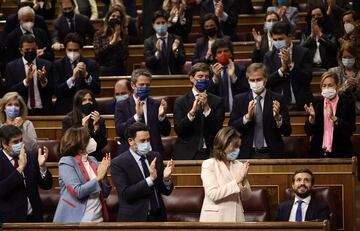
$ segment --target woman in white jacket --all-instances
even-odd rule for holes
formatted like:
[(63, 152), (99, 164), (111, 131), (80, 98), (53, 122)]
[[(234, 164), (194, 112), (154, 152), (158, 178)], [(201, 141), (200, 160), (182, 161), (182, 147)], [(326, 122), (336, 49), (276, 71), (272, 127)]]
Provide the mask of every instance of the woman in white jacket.
[(217, 134), (214, 140), (214, 145), (212, 153), (212, 158), (205, 160), (202, 165), (201, 176), (205, 192), (205, 196), (201, 212), (200, 219), (201, 222), (241, 222), (245, 221), (244, 212), (242, 204), (242, 201), (249, 199), (251, 195), (251, 190), (250, 185), (246, 177), (249, 169), (249, 162), (242, 163), (238, 160), (236, 160), (240, 152), (239, 148), (241, 143), (240, 135), (233, 127), (227, 127), (220, 130)]

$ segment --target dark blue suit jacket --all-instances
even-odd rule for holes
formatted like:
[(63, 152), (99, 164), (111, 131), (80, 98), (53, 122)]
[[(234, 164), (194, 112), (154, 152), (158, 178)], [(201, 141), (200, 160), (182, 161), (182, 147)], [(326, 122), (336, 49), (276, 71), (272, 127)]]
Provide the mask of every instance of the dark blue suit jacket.
[[(158, 113), (160, 102), (151, 98), (147, 98), (147, 124), (150, 130), (150, 142), (153, 150), (162, 154), (163, 154), (163, 148), (161, 139), (161, 135), (166, 136), (170, 135), (171, 127), (169, 120), (166, 117), (163, 121), (159, 121), (158, 117)], [(117, 103), (115, 110), (115, 126), (117, 135), (120, 137), (120, 141), (122, 145), (120, 145), (118, 153), (121, 153), (128, 149), (128, 143), (124, 136), (124, 132), (128, 126), (136, 122), (133, 116), (136, 114), (135, 103), (135, 99), (131, 96), (123, 101)]]
[[(147, 214), (149, 207), (150, 196), (152, 192), (145, 179), (135, 159), (134, 159), (129, 150), (121, 154), (111, 161), (110, 172), (111, 170), (112, 179), (118, 193), (119, 206), (118, 210), (117, 221), (122, 222), (143, 222), (147, 221)], [(166, 221), (166, 213), (161, 194), (166, 195), (170, 195), (173, 189), (172, 183), (170, 189), (166, 188), (163, 182), (163, 173), (164, 169), (163, 160), (160, 154), (156, 152), (149, 152), (147, 155), (149, 165), (156, 156), (156, 162), (157, 178), (154, 183), (156, 193), (159, 203), (163, 220)]]
[(71, 111), (73, 104), (73, 98), (75, 94), (78, 90), (85, 89), (89, 89), (96, 95), (100, 93), (100, 81), (98, 72), (98, 68), (95, 62), (84, 57), (80, 56), (79, 62), (84, 62), (86, 66), (87, 71), (92, 78), (90, 85), (85, 82), (85, 78), (80, 74), (75, 82), (75, 86), (69, 89), (69, 88), (66, 82), (72, 75), (73, 71), (72, 66), (70, 60), (66, 57), (56, 60), (53, 65), (53, 85), (55, 90), (55, 94), (57, 98), (55, 106), (55, 114), (65, 114)]
[[(5, 74), (5, 86), (8, 91), (15, 91), (19, 93), (23, 98), (26, 104), (28, 100), (28, 87), (24, 86), (23, 81), (26, 77), (25, 68), (22, 58), (19, 58), (7, 64)], [(53, 112), (52, 107), (52, 96), (53, 92), (52, 81), (52, 65), (49, 61), (42, 59), (37, 58), (36, 63), (37, 69), (40, 70), (45, 67), (47, 74), (47, 78), (48, 82), (46, 86), (42, 87), (38, 81), (38, 87), (43, 107), (45, 113), (50, 114)]]
[[(305, 217), (305, 221), (324, 220), (329, 220), (330, 216), (330, 210), (328, 205), (324, 203), (320, 202), (315, 199), (312, 198), (307, 209)], [(294, 200), (290, 200), (280, 204), (278, 207), (276, 220), (279, 221), (289, 221), (289, 219)]]
[(27, 197), (29, 198), (32, 208), (35, 220), (39, 222), (43, 220), (42, 213), (42, 202), (41, 202), (38, 190), (38, 186), (46, 190), (51, 189), (53, 183), (51, 172), (47, 170), (45, 178), (41, 178), (40, 171), (36, 155), (27, 155), (27, 164), (24, 171), (25, 179), (25, 185), (23, 176), (17, 171), (9, 160), (5, 155), (1, 149), (0, 152), (0, 221), (7, 222), (26, 222), (27, 212)]
[[(267, 90), (265, 96), (264, 100), (263, 115), (263, 125), (264, 137), (266, 141), (267, 145), (270, 150), (270, 154), (272, 158), (277, 158), (283, 156), (284, 145), (281, 135), (288, 136), (291, 134), (291, 130), (290, 119), (287, 108), (283, 102), (281, 95)], [(237, 95), (234, 99), (233, 109), (230, 116), (229, 125), (233, 127), (239, 131), (242, 135), (242, 141), (240, 149), (240, 153), (239, 158), (244, 159), (248, 159), (250, 156), (251, 150), (253, 146), (254, 130), (255, 124), (254, 119), (245, 124), (243, 122), (243, 116), (247, 113), (248, 109), (248, 105), (251, 100), (253, 100), (253, 96), (251, 91)], [(272, 107), (272, 103), (274, 99), (280, 102), (280, 113), (282, 117), (282, 124), (280, 128), (277, 127), (276, 122), (273, 116)]]
[[(17, 13), (13, 14), (12, 14), (6, 17), (6, 23), (4, 29), (5, 33), (8, 34), (14, 30), (15, 29), (19, 27), (19, 22)], [(47, 25), (43, 16), (36, 14), (35, 13), (35, 18), (34, 27), (39, 28), (40, 28), (46, 31), (47, 34), (49, 34), (49, 32), (47, 26)]]
[[(207, 36), (205, 37), (201, 37), (196, 40), (195, 48), (194, 51), (194, 55), (192, 60), (192, 64), (198, 63), (199, 62), (212, 63), (213, 61), (213, 59), (209, 60), (206, 60), (205, 57), (208, 50), (208, 42), (209, 40)], [(229, 36), (223, 35), (222, 36), (218, 36), (219, 39), (225, 39), (231, 41), (231, 39)], [(220, 32), (219, 34), (221, 35), (222, 33)]]

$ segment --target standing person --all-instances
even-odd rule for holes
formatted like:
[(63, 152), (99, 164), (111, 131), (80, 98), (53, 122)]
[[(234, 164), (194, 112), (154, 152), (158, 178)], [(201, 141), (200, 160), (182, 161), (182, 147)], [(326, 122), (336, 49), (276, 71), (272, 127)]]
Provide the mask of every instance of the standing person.
[(156, 31), (156, 34), (148, 38), (144, 42), (144, 52), (145, 62), (147, 67), (152, 74), (159, 74), (163, 75), (168, 74), (177, 74), (181, 73), (183, 64), (185, 63), (185, 54), (184, 45), (181, 38), (168, 32), (168, 28), (167, 24), (168, 16), (165, 11), (161, 10), (155, 12), (152, 21), (154, 30)]
[(27, 119), (27, 108), (25, 103), (22, 97), (16, 92), (7, 92), (2, 98), (0, 102), (0, 122), (1, 126), (6, 125), (13, 125), (21, 129), (22, 133), (22, 137), (25, 149), (26, 152), (33, 154), (37, 152), (38, 148), (37, 139), (37, 135), (33, 123)]
[(125, 135), (126, 139), (130, 146), (129, 150), (116, 157), (111, 163), (111, 173), (114, 184), (118, 193), (119, 205), (117, 219), (118, 222), (162, 222), (166, 221), (166, 213), (162, 197), (162, 195), (170, 195), (173, 189), (173, 183), (171, 180), (171, 176), (174, 170), (174, 164), (172, 160), (168, 161), (167, 166), (164, 168), (162, 156), (158, 153), (151, 150), (149, 128), (144, 124), (140, 122), (136, 122), (128, 127)]
[(202, 164), (201, 174), (205, 195), (200, 216), (200, 222), (244, 222), (245, 218), (243, 210), (242, 201), (248, 200), (251, 195), (251, 190), (247, 175), (249, 167), (249, 162), (243, 163), (237, 160), (236, 160), (239, 154), (239, 148), (241, 144), (240, 134), (233, 127), (225, 127), (220, 130), (215, 137), (214, 141), (214, 145), (210, 159), (205, 160)]
[(289, 221), (298, 222), (320, 220), (329, 220), (330, 214), (329, 206), (326, 204), (317, 200), (311, 196), (311, 190), (315, 182), (315, 178), (311, 170), (305, 168), (296, 170), (292, 178), (292, 188), (295, 193), (295, 197), (294, 200), (285, 201), (278, 205), (278, 208), (276, 220), (279, 221)]
[(96, 109), (97, 109), (96, 100), (94, 95), (89, 89), (84, 89), (80, 90), (75, 94), (73, 102), (73, 110), (67, 114), (64, 118), (62, 122), (62, 134), (65, 134), (66, 130), (71, 127), (76, 126), (82, 126), (88, 128), (89, 134), (93, 140), (92, 142), (96, 147), (94, 152), (88, 153), (90, 156), (94, 156), (99, 162), (103, 159), (103, 155), (101, 150), (107, 145), (107, 132), (105, 122), (105, 120)]
[(162, 8), (163, 0), (142, 0), (143, 12), (142, 18), (143, 16), (142, 24), (143, 34), (143, 38), (147, 38), (153, 35), (155, 33), (154, 32), (151, 21), (153, 17), (154, 13)]
[(281, 21), (288, 23), (291, 27), (291, 31), (293, 32), (297, 29), (296, 28), (298, 21), (298, 10), (296, 7), (290, 6), (290, 1), (288, 0), (273, 0), (273, 5), (275, 6), (270, 6), (267, 8), (267, 12), (276, 12), (279, 16)]
[(130, 125), (136, 122), (143, 122), (149, 127), (151, 138), (150, 142), (153, 150), (162, 154), (164, 151), (161, 139), (161, 136), (169, 136), (171, 129), (171, 125), (166, 115), (167, 103), (164, 98), (161, 101), (155, 100), (150, 97), (151, 82), (152, 76), (148, 70), (144, 69), (135, 69), (131, 76), (131, 84), (134, 94), (126, 99), (119, 102), (116, 105), (114, 119), (115, 117), (115, 124), (116, 132), (119, 137), (122, 144), (119, 147), (118, 153), (121, 153), (128, 149), (128, 144), (125, 135), (126, 128)]
[(327, 157), (331, 158), (335, 157), (342, 158), (349, 158), (353, 155), (351, 137), (356, 128), (355, 120), (356, 116), (355, 109), (355, 104), (353, 100), (338, 94), (339, 92), (339, 82), (337, 74), (326, 72), (322, 76), (320, 86), (324, 98), (313, 104), (303, 106), (309, 115), (308, 119), (305, 124), (305, 131), (307, 135), (312, 136), (310, 144), (311, 148), (311, 157)]
[(225, 110), (223, 102), (221, 98), (211, 93), (208, 93), (207, 90), (212, 73), (211, 69), (206, 63), (198, 63), (193, 65), (188, 75), (191, 83), (192, 83), (192, 89), (184, 95), (177, 98), (174, 105), (174, 125), (177, 137), (174, 149), (173, 158), (179, 160), (189, 160), (208, 159), (215, 135), (222, 128), (225, 115)]
[(115, 76), (126, 75), (126, 64), (128, 56), (127, 27), (127, 19), (124, 8), (115, 5), (110, 8), (105, 18), (104, 26), (95, 34), (94, 41), (94, 51), (97, 62), (99, 65), (99, 76)]
[(70, 127), (65, 133), (61, 140), (60, 147), (60, 151), (62, 156), (58, 163), (59, 167), (59, 175), (60, 199), (54, 217), (54, 222), (100, 222), (109, 220), (109, 216), (106, 203), (104, 199), (109, 195), (111, 188), (108, 183), (106, 176), (111, 160), (109, 153), (103, 158), (100, 165), (94, 157), (87, 155), (95, 151), (95, 147), (92, 143), (92, 138), (90, 138), (88, 129), (84, 127)]
[(282, 135), (287, 136), (291, 135), (291, 129), (290, 120), (287, 108), (282, 99), (281, 95), (271, 91), (265, 88), (268, 78), (265, 68), (265, 65), (261, 63), (253, 63), (248, 68), (246, 74), (250, 85), (251, 91), (237, 95), (233, 101), (236, 102), (230, 115), (229, 125), (235, 128), (243, 135), (242, 140), (242, 145), (240, 149), (240, 158), (249, 159), (280, 158), (284, 152), (284, 144), (282, 139)]
[(25, 151), (24, 145), (22, 142), (22, 134), (21, 129), (13, 125), (5, 125), (0, 128), (0, 138), (1, 142), (0, 159), (0, 217), (4, 223), (17, 222), (39, 222), (43, 221), (42, 203), (39, 195), (38, 188), (39, 187), (45, 190), (48, 190), (52, 188), (53, 183), (51, 174), (46, 167), (46, 161), (48, 157), (48, 149), (45, 147), (38, 149), (38, 153), (34, 155), (28, 154)]
[(69, 33), (66, 37), (64, 41), (66, 56), (53, 62), (53, 85), (55, 89), (55, 94), (57, 98), (55, 104), (55, 114), (65, 114), (71, 111), (73, 98), (77, 91), (83, 89), (89, 89), (96, 95), (100, 93), (101, 85), (99, 77), (97, 64), (93, 61), (81, 55), (81, 50), (83, 46), (83, 42), (80, 36), (76, 33)]

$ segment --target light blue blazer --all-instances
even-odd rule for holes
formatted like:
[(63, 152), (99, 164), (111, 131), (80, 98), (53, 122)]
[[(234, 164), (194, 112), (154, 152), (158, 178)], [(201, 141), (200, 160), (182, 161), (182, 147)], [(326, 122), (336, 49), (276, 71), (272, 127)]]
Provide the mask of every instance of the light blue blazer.
[[(108, 214), (106, 204), (104, 200), (109, 194), (111, 190), (111, 187), (100, 183), (95, 179), (89, 180), (89, 176), (81, 160), (81, 156), (79, 155), (74, 157), (68, 156), (62, 157), (59, 161), (59, 176), (60, 196), (59, 202), (54, 217), (54, 222), (80, 222), (85, 212), (87, 200), (91, 194), (100, 192), (100, 201), (102, 205), (102, 209), (104, 221), (108, 220)], [(88, 160), (90, 165), (96, 174), (97, 172), (98, 161), (93, 157), (89, 155)]]

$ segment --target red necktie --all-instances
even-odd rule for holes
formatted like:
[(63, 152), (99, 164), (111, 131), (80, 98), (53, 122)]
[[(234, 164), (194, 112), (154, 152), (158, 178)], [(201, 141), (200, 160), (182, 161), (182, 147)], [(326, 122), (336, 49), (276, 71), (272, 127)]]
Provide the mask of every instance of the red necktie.
[(35, 100), (34, 87), (34, 83), (33, 68), (33, 64), (29, 63), (26, 64), (29, 66), (27, 77), (28, 76), (29, 96), (30, 101), (30, 105), (31, 109), (34, 109), (35, 107)]
[(18, 162), (18, 158), (16, 157), (13, 158), (14, 163), (14, 167), (16, 170), (19, 166)]

